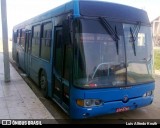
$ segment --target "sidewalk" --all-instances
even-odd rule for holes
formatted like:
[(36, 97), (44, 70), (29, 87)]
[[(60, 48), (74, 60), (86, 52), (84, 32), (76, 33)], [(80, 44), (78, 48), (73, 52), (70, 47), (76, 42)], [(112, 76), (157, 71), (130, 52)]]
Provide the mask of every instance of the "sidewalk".
[(41, 102), (22, 78), (12, 66), (10, 63), (10, 70), (11, 80), (9, 83), (5, 83), (4, 80), (4, 71), (3, 54), (4, 53), (0, 52), (0, 119), (54, 119), (54, 117), (52, 116)]

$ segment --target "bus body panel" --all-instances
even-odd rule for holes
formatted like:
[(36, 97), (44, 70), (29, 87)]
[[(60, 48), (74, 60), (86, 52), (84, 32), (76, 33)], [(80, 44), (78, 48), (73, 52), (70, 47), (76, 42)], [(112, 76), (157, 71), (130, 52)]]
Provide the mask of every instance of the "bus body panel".
[(151, 104), (153, 100), (153, 96), (148, 97), (144, 98), (143, 97), (132, 99), (128, 102), (126, 103), (121, 102), (123, 101), (117, 101), (105, 103), (104, 102), (103, 106), (98, 107), (84, 108), (78, 106), (74, 106), (74, 104), (71, 108), (71, 112), (70, 117), (74, 119), (80, 119), (89, 118), (91, 117), (104, 115), (109, 114), (116, 113), (116, 112), (118, 108), (121, 109), (126, 109), (124, 108), (129, 107), (129, 110), (134, 110), (138, 108), (146, 106)]
[(138, 97), (142, 97), (146, 92), (154, 90), (154, 88), (153, 84), (142, 84), (144, 85), (139, 85), (128, 87), (128, 89), (122, 88), (114, 88), (102, 89), (102, 91), (98, 90), (100, 91), (96, 90), (91, 92), (89, 90), (84, 93), (85, 97), (83, 98), (87, 99), (91, 99), (89, 98), (96, 99), (101, 99), (105, 102), (109, 102), (113, 101), (124, 100), (122, 99), (126, 96), (130, 99)]
[(38, 58), (31, 55), (30, 58), (31, 56), (30, 69), (30, 76), (38, 86), (39, 84), (39, 79), (41, 71), (44, 70), (47, 74), (48, 90), (48, 96), (51, 97), (52, 93), (52, 73), (50, 69), (52, 69), (51, 63), (44, 60), (39, 60)]
[(31, 55), (31, 63), (30, 74), (31, 76), (38, 85), (39, 83), (38, 84), (39, 80), (38, 82), (39, 78), (39, 75), (41, 74), (39, 74), (41, 70), (45, 70), (43, 71), (47, 72), (47, 78), (49, 83), (51, 83), (51, 74), (50, 70), (52, 67), (50, 63), (44, 60), (38, 58)]
[[(82, 90), (76, 88), (72, 88), (71, 91), (71, 103), (70, 114), (71, 118), (82, 119), (80, 118), (85, 118), (112, 113), (116, 113), (116, 109), (125, 107), (129, 107), (129, 110), (133, 110), (141, 107), (146, 106), (151, 104), (153, 100), (153, 93), (151, 96), (143, 97), (144, 94), (149, 91), (153, 91), (155, 87), (154, 83), (151, 83), (149, 84), (140, 85), (136, 86), (132, 86), (132, 87), (127, 89), (113, 88), (104, 89)], [(103, 104), (101, 106), (85, 107), (78, 106), (76, 103), (77, 99), (98, 99), (102, 100)], [(128, 100), (125, 104), (123, 101), (125, 97), (128, 97)]]

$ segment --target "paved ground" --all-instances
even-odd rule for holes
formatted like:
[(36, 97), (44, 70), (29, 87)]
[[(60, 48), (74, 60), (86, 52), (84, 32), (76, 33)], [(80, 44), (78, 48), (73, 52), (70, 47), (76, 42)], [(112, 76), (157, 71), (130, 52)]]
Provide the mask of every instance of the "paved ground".
[(0, 53), (0, 119), (54, 119), (54, 117), (50, 114), (46, 108), (37, 97), (31, 89), (17, 72), (13, 67), (11, 64), (10, 66), (11, 82), (7, 83), (4, 82), (4, 71), (3, 66), (4, 68), (3, 61), (3, 55), (4, 54)]

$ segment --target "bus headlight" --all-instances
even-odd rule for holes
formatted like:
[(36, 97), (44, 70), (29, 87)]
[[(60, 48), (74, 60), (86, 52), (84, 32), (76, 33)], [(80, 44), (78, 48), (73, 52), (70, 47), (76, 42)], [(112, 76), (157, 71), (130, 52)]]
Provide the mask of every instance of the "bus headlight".
[(153, 91), (149, 91), (147, 92), (142, 96), (144, 97), (151, 96), (153, 93)]
[(97, 106), (102, 104), (102, 101), (100, 100), (95, 100), (95, 105), (97, 105)]
[(86, 100), (84, 100), (84, 106), (88, 107), (91, 106), (92, 106), (93, 102), (92, 104), (93, 101), (88, 99)]
[(77, 102), (77, 105), (84, 107), (90, 107), (95, 106), (99, 106), (103, 104), (102, 100), (96, 99), (87, 99), (81, 100), (83, 99), (79, 99), (75, 102)]

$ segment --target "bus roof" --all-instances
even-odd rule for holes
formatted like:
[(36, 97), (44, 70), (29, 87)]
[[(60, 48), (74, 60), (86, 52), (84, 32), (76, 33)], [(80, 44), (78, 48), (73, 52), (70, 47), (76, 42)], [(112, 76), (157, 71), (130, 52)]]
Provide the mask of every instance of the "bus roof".
[(144, 10), (139, 9), (132, 7), (124, 5), (113, 3), (98, 1), (89, 1), (77, 0), (73, 0), (69, 2), (62, 5), (58, 7), (48, 11), (44, 13), (30, 19), (15, 26), (15, 27), (19, 27), (25, 25), (29, 25), (29, 24), (38, 22), (57, 16), (66, 12), (73, 11), (74, 18), (75, 17), (85, 16), (90, 17), (105, 17), (111, 19), (117, 19), (122, 21), (139, 22), (147, 24), (150, 24), (147, 14)]

